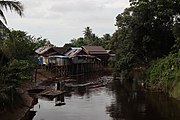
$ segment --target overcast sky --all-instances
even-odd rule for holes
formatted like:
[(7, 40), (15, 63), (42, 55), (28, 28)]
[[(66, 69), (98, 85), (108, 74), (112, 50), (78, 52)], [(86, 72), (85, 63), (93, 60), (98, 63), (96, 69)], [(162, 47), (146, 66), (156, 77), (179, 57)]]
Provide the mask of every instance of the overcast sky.
[(58, 46), (62, 46), (66, 43), (70, 42), (71, 39), (76, 38), (83, 36), (83, 31), (88, 25), (92, 29), (94, 33), (100, 37), (106, 33), (112, 34), (115, 30), (117, 28), (113, 25), (116, 23), (115, 17), (120, 13), (122, 13), (125, 8), (129, 6), (129, 0), (20, 0), (24, 6), (24, 15), (22, 18), (11, 12), (5, 14), (8, 22), (8, 27), (12, 29), (24, 31), (36, 37), (40, 37), (47, 38), (52, 43)]

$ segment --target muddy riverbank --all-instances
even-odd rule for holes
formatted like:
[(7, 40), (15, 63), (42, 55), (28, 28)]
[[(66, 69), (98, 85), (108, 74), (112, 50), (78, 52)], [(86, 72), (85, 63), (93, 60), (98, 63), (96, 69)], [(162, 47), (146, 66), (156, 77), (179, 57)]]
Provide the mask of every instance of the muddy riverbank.
[(18, 105), (14, 108), (10, 110), (7, 110), (1, 113), (0, 114), (0, 120), (27, 120), (27, 119), (26, 115), (27, 116), (30, 110), (34, 105), (35, 103), (35, 99), (28, 94), (27, 90), (28, 90), (35, 87), (36, 86), (38, 86), (38, 84), (49, 79), (50, 78), (54, 77), (55, 75), (46, 71), (39, 69), (38, 72), (37, 76), (37, 80), (36, 83), (31, 81), (27, 81), (21, 84), (21, 87), (20, 87), (16, 89), (18, 93), (19, 93), (21, 97), (21, 101), (19, 105)]
[(21, 88), (16, 89), (19, 93), (21, 97), (21, 101), (20, 104), (10, 110), (6, 110), (5, 112), (0, 113), (0, 120), (21, 120), (29, 110), (32, 106), (33, 100), (33, 98), (29, 96), (26, 92), (26, 89), (34, 86), (34, 84), (30, 82), (27, 83), (26, 81), (25, 85), (24, 83)]

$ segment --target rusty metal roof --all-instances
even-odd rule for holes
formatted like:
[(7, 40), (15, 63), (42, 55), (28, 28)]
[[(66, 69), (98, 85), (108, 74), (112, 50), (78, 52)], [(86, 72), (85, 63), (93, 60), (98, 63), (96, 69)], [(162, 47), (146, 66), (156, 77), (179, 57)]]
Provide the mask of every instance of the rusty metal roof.
[(71, 47), (71, 50), (64, 54), (67, 56), (72, 57), (73, 57), (77, 55), (79, 54), (77, 53), (80, 53), (82, 49), (83, 48), (75, 47)]
[(41, 55), (43, 55), (41, 54), (48, 56), (56, 54), (59, 55), (63, 55), (66, 49), (65, 47), (56, 47), (48, 46), (44, 46), (42, 47), (41, 47), (34, 51), (38, 54)]
[(41, 47), (34, 51), (38, 54), (42, 54), (49, 50), (49, 49), (53, 47), (50, 46), (45, 46)]

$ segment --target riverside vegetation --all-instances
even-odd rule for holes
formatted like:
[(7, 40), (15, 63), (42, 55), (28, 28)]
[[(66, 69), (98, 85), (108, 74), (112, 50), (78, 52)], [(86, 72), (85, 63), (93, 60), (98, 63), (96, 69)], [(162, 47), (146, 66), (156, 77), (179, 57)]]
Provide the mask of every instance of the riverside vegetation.
[[(112, 67), (114, 67), (114, 74), (117, 75), (123, 73), (126, 79), (132, 79), (131, 73), (134, 68), (138, 68), (143, 67), (144, 75), (144, 79), (145, 85), (153, 89), (160, 90), (174, 97), (180, 97), (180, 63), (179, 65), (180, 59), (180, 20), (179, 16), (180, 12), (180, 0), (130, 0), (130, 7), (127, 8), (121, 13), (116, 17), (116, 23), (117, 29), (112, 35), (106, 34), (100, 37), (93, 33), (90, 27), (85, 28), (84, 36), (76, 39), (71, 40), (70, 46), (95, 45), (99, 45), (112, 50), (116, 55), (115, 59), (110, 61)], [(48, 39), (35, 38), (23, 31), (17, 30), (10, 30), (6, 28), (2, 21), (0, 21), (0, 68), (0, 84), (1, 82), (0, 91), (0, 100), (3, 102), (0, 102), (1, 111), (11, 107), (18, 102), (13, 102), (19, 99), (18, 94), (14, 89), (19, 86), (24, 82), (31, 79), (33, 71), (35, 66), (33, 62), (34, 50), (39, 47), (49, 43)], [(23, 9), (22, 5), (18, 2), (14, 2), (21, 7), (19, 7), (8, 4), (6, 2), (0, 1), (0, 4), (4, 5), (5, 9), (9, 8), (16, 11), (20, 15), (22, 15)], [(6, 24), (5, 17), (1, 14), (2, 18), (4, 18)], [(8, 91), (13, 91), (13, 95), (11, 92)], [(12, 7), (7, 7), (10, 5)], [(0, 9), (1, 11), (4, 9)], [(4, 104), (9, 103), (11, 104)]]
[(22, 31), (16, 31), (14, 30), (9, 33), (13, 36), (13, 39), (11, 39), (7, 36), (1, 41), (0, 42), (1, 47), (0, 52), (1, 58), (0, 77), (0, 112), (5, 111), (9, 109), (13, 109), (14, 108), (22, 102), (19, 101), (22, 101), (21, 97), (17, 91), (16, 88), (17, 88), (21, 87), (24, 83), (28, 82), (33, 79), (33, 73), (36, 66), (34, 63), (34, 54), (33, 50), (41, 46), (46, 44), (48, 41), (45, 39), (39, 38), (35, 38), (30, 36), (26, 33)]
[(34, 50), (41, 46), (49, 42), (45, 39), (40, 38), (36, 38), (32, 36), (27, 34), (26, 32), (18, 30), (10, 30), (6, 27), (7, 23), (6, 19), (3, 13), (3, 10), (9, 10), (14, 11), (19, 14), (18, 15), (22, 16), (23, 14), (23, 6), (20, 2), (16, 1), (8, 1), (0, 0), (0, 4), (1, 6), (0, 10), (1, 12), (0, 16), (3, 18), (4, 22), (0, 19), (0, 113), (2, 113), (10, 110), (11, 111), (23, 102), (21, 95), (17, 92), (17, 88), (21, 87), (22, 85), (30, 80), (32, 80), (33, 71), (35, 67), (34, 60)]
[(163, 58), (157, 60), (152, 62), (150, 67), (146, 70), (146, 83), (148, 87), (148, 84), (151, 88), (152, 89), (160, 90), (164, 92), (169, 94), (171, 96), (178, 98), (180, 95), (180, 60), (180, 50), (178, 53), (170, 54), (167, 57)]
[(174, 0), (168, 1), (170, 0), (130, 0), (130, 7), (125, 9), (123, 13), (119, 14), (116, 18), (116, 23), (117, 29), (112, 36), (111, 41), (111, 47), (116, 53), (116, 59), (114, 63), (114, 67), (116, 71), (116, 74), (123, 73), (126, 79), (131, 77), (133, 68), (143, 68), (144, 74), (142, 79), (147, 87), (149, 88), (167, 93), (171, 96), (176, 97), (176, 98), (180, 96), (180, 85), (179, 81), (180, 71), (179, 65), (180, 67), (180, 51), (179, 53), (180, 47), (180, 21), (179, 17), (180, 9), (180, 1)]

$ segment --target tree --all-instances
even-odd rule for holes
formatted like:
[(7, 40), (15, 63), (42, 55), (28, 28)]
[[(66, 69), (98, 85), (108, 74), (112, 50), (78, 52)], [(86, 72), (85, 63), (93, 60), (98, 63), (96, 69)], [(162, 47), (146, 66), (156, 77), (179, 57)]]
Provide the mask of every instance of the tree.
[[(7, 21), (3, 12), (3, 10), (7, 10), (6, 11), (8, 10), (16, 12), (18, 15), (22, 16), (23, 14), (23, 5), (18, 1), (8, 1), (0, 0), (0, 15), (2, 18), (2, 20), (0, 20), (0, 36), (1, 44), (0, 42), (1, 47), (0, 52), (1, 53), (0, 56), (0, 67), (1, 67), (5, 57), (5, 55), (4, 57), (5, 53), (3, 53), (3, 49), (2, 45), (6, 44), (1, 41), (5, 39), (7, 39), (3, 37), (8, 36), (6, 35), (9, 34), (9, 36), (12, 40), (12, 38), (10, 34), (10, 30), (6, 27), (7, 23)], [(3, 22), (4, 20), (4, 24)]]
[(173, 53), (177, 53), (180, 49), (180, 23), (175, 23), (173, 30), (173, 32), (175, 39), (175, 43), (172, 48), (173, 50), (172, 51)]
[(110, 49), (111, 35), (109, 34), (104, 34), (102, 38), (101, 36), (102, 46), (106, 49)]
[(0, 61), (1, 59), (2, 52), (4, 54), (5, 62), (1, 62), (2, 67), (0, 67), (0, 83), (3, 83), (7, 85), (8, 83), (12, 83), (11, 85), (19, 83), (18, 81), (21, 80), (25, 80), (25, 79), (29, 80), (29, 79), (32, 74), (34, 67), (34, 60), (35, 50), (40, 47), (50, 43), (45, 39), (40, 38), (36, 38), (32, 36), (27, 34), (26, 32), (18, 30), (17, 31), (13, 30), (10, 34), (13, 39), (12, 41), (9, 36), (8, 34), (7, 37), (3, 37), (5, 38), (2, 42), (0, 49)]
[[(123, 13), (119, 14), (116, 18), (116, 25), (118, 29), (112, 36), (112, 41), (111, 48), (115, 49), (116, 53), (116, 67), (121, 70), (124, 69), (124, 70), (131, 69), (137, 66), (148, 65), (151, 61), (169, 54), (175, 42), (179, 44), (178, 40), (179, 38), (178, 31), (177, 33), (180, 21), (179, 17), (180, 11), (180, 1), (176, 0), (171, 0), (173, 1), (167, 0), (130, 0), (130, 7), (125, 9)], [(180, 45), (176, 45), (176, 48)], [(174, 29), (174, 33), (173, 30)]]
[(97, 36), (95, 36), (97, 35), (93, 33), (91, 28), (90, 27), (86, 27), (84, 31), (83, 32), (84, 36), (76, 39), (72, 39), (71, 42), (73, 46), (77, 46), (78, 47), (88, 45), (103, 46), (103, 42), (102, 39)]
[(84, 31), (83, 30), (84, 38), (84, 39), (90, 42), (92, 38), (93, 32), (92, 34), (92, 29), (90, 27), (86, 27)]
[(72, 46), (80, 47), (86, 45), (87, 45), (87, 41), (83, 40), (85, 39), (81, 37), (77, 39), (73, 39), (71, 40)]
[(6, 43), (6, 48), (9, 49), (9, 53), (6, 53), (6, 55), (10, 56), (10, 57), (15, 59), (22, 60), (30, 59), (34, 57), (34, 51), (38, 48), (43, 46), (49, 42), (47, 39), (44, 39), (40, 37), (38, 38), (36, 38), (32, 36), (27, 34), (26, 32), (18, 30), (14, 30), (12, 31), (11, 32), (11, 36), (13, 39), (12, 41), (9, 37), (9, 39), (4, 40), (5, 45)]

